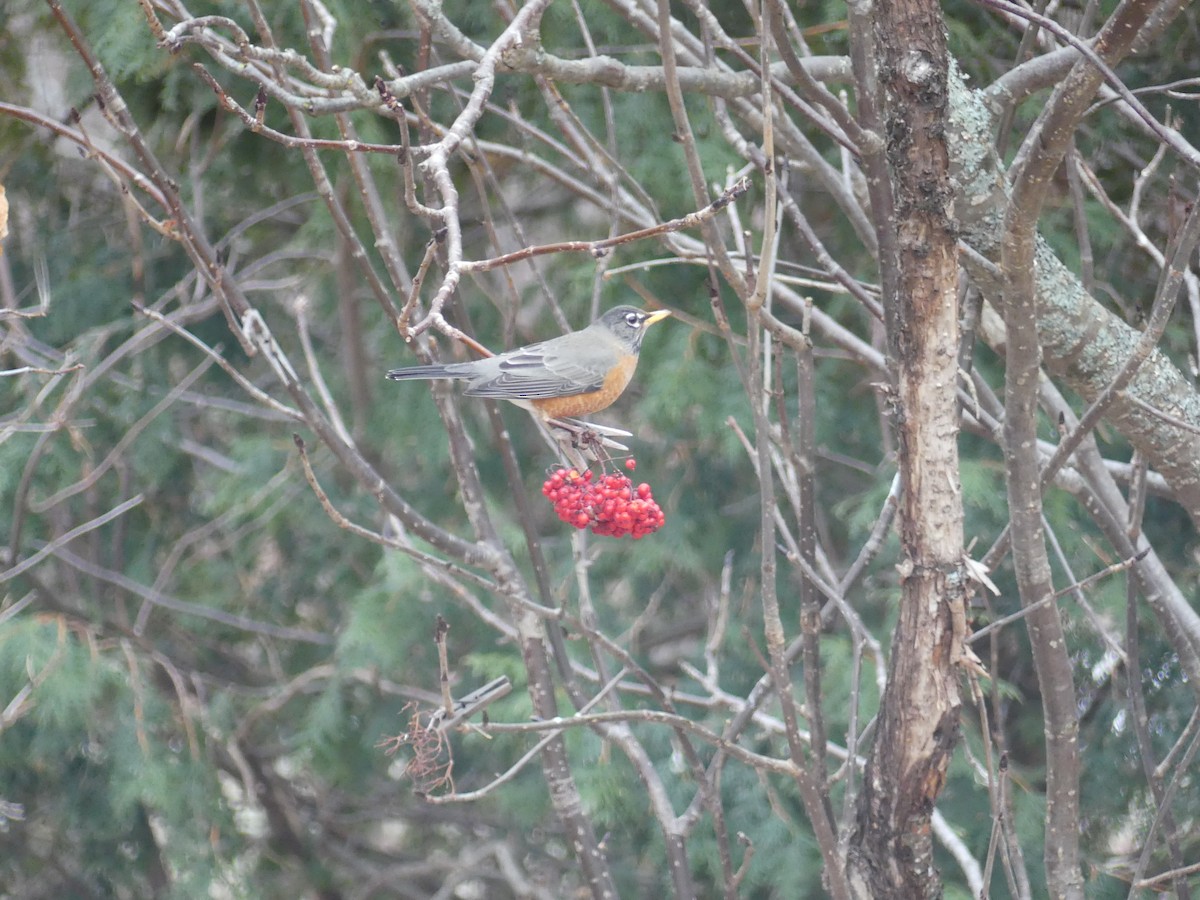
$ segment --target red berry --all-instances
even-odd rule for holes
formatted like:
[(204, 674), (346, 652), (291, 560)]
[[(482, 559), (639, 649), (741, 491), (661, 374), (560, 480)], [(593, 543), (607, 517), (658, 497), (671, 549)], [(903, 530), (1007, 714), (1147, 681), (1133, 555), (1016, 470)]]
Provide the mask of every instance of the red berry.
[[(637, 540), (665, 525), (665, 517), (652, 497), (650, 485), (643, 483), (635, 488), (629, 477), (618, 472), (601, 473), (598, 477), (592, 470), (569, 469), (560, 467), (551, 471), (542, 486), (542, 493), (548, 498), (558, 518), (569, 525), (581, 529), (590, 527), (594, 535), (619, 537), (630, 535)], [(630, 457), (624, 462), (628, 471), (636, 469), (636, 461)]]

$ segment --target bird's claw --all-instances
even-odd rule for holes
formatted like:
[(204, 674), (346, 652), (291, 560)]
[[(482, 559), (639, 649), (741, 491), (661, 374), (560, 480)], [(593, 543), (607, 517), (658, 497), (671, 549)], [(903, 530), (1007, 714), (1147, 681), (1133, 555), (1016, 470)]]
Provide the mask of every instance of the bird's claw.
[(576, 419), (549, 419), (548, 424), (563, 434), (575, 450), (592, 451), (598, 448), (628, 451), (629, 447), (611, 438), (618, 437), (631, 437), (633, 433), (620, 429), (591, 423)]

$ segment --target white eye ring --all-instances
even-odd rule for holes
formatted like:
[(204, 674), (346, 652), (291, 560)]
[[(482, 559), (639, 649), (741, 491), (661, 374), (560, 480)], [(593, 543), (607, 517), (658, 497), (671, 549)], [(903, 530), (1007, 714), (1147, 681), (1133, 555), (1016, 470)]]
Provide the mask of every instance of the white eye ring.
[(625, 320), (628, 325), (632, 327), (640, 327), (641, 323), (641, 315), (635, 312), (630, 312), (625, 315)]

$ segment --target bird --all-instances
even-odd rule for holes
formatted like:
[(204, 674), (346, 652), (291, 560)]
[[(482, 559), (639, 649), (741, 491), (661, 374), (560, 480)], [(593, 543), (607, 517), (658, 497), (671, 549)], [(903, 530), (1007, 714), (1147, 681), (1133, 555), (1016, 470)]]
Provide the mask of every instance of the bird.
[(672, 314), (669, 310), (645, 311), (629, 306), (615, 306), (581, 330), (475, 361), (420, 366), (388, 370), (386, 377), (393, 380), (420, 379), (428, 380), (447, 379), (468, 381), (464, 396), (505, 399), (536, 414), (544, 421), (589, 415), (609, 407), (625, 390), (635, 370), (644, 334), (650, 325)]

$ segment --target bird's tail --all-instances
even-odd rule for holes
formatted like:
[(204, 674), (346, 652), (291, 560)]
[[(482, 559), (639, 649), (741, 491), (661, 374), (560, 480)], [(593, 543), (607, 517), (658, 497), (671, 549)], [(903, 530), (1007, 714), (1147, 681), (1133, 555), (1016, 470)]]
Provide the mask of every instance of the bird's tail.
[(438, 365), (435, 364), (389, 370), (386, 374), (386, 378), (394, 380), (417, 379), (433, 380), (438, 379), (459, 379), (469, 377), (466, 373), (461, 372), (455, 364)]

